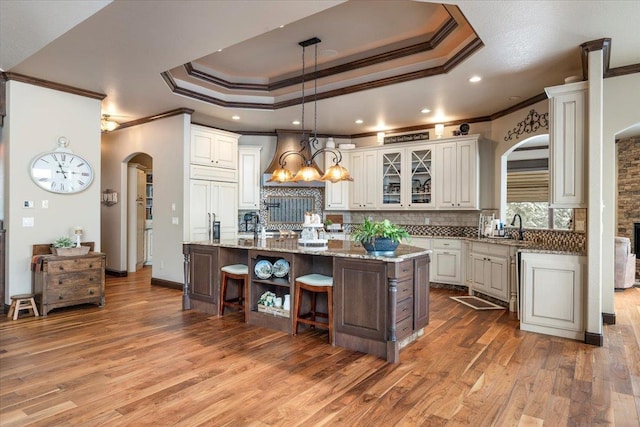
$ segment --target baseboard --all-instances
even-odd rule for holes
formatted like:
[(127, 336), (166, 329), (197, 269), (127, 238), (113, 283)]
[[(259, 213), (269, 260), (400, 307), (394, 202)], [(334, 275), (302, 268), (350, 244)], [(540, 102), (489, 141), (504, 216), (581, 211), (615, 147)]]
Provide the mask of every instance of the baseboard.
[(183, 284), (179, 282), (170, 281), (162, 279), (154, 278), (152, 276), (151, 281), (151, 285), (159, 286), (173, 289), (182, 290), (183, 288)]
[(602, 317), (603, 321), (604, 324), (615, 325), (616, 323), (616, 314), (614, 313), (602, 313)]
[(593, 345), (601, 347), (603, 346), (603, 335), (601, 334), (592, 333), (588, 332), (585, 332), (585, 337), (584, 342), (587, 344)]
[(127, 277), (128, 274), (127, 271), (122, 271), (109, 269), (105, 269), (105, 274), (110, 276), (119, 277)]

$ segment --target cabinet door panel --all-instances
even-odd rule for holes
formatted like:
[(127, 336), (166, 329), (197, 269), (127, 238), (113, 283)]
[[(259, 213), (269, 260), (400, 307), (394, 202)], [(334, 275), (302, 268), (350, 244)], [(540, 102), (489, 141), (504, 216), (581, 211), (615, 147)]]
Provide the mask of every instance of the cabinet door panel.
[(239, 150), (239, 198), (238, 205), (239, 209), (253, 210), (259, 208), (260, 194), (260, 175), (261, 171), (260, 160), (260, 147), (241, 147)]
[(457, 146), (457, 197), (456, 207), (473, 207), (477, 206), (477, 171), (477, 156), (475, 142), (469, 141), (458, 143)]
[(486, 270), (486, 261), (484, 257), (477, 255), (472, 255), (472, 277), (473, 289), (482, 292), (486, 293), (489, 288), (490, 275)]
[(446, 208), (449, 207), (455, 207), (456, 199), (456, 186), (457, 174), (456, 170), (457, 166), (456, 151), (456, 144), (443, 144), (439, 149), (438, 153), (439, 163), (440, 167), (437, 172), (438, 176), (437, 183), (437, 191), (436, 195), (438, 207)]
[(433, 254), (435, 259), (435, 269), (433, 279), (435, 282), (442, 281), (445, 283), (460, 283), (460, 251), (454, 250), (445, 251), (439, 250), (434, 250)]
[(237, 234), (237, 184), (233, 183), (211, 182), (212, 196), (211, 212), (216, 215), (216, 221), (220, 221), (221, 227), (221, 239), (235, 238)]
[(213, 134), (196, 130), (192, 130), (191, 137), (191, 162), (211, 166), (214, 155), (213, 148), (215, 143)]
[(190, 241), (197, 241), (208, 240), (209, 236), (208, 214), (210, 213), (211, 200), (210, 185), (210, 181), (194, 180), (190, 180), (190, 208), (189, 212), (190, 224)]
[(212, 248), (212, 250), (202, 251), (193, 251), (190, 256), (191, 260), (191, 268), (190, 275), (191, 279), (190, 296), (200, 300), (217, 303), (216, 290), (216, 286), (218, 279), (219, 272), (217, 262), (217, 248)]
[(216, 167), (231, 169), (237, 169), (237, 139), (224, 135), (216, 135), (215, 141), (216, 145), (214, 151), (215, 156), (214, 159), (214, 163)]
[(488, 262), (490, 267), (490, 281), (489, 283), (492, 295), (499, 299), (507, 301), (509, 296), (509, 291), (507, 286), (508, 280), (507, 282), (508, 262), (504, 259), (491, 258)]
[(414, 330), (420, 329), (426, 326), (429, 322), (429, 289), (430, 285), (429, 280), (429, 268), (428, 257), (420, 257), (415, 260), (414, 279)]

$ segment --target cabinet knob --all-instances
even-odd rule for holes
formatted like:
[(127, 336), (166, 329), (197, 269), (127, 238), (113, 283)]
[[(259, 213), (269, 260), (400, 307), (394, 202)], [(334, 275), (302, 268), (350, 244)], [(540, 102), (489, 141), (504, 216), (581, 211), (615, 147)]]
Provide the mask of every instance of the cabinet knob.
[(64, 270), (64, 268), (61, 264), (59, 267), (59, 270)]
[(92, 264), (89, 264), (89, 268), (93, 268)]
[(58, 297), (59, 300), (62, 300), (63, 298), (62, 294), (61, 296), (60, 294)]
[(91, 289), (91, 291), (90, 289), (88, 293), (91, 295), (95, 294), (94, 293), (94, 290)]
[(92, 282), (93, 281), (93, 277), (89, 277), (89, 281)]

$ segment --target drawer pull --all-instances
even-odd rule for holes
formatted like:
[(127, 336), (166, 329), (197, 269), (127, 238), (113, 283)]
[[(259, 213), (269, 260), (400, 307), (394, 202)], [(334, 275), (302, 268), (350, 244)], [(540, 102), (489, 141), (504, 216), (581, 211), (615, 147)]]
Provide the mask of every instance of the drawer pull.
[(60, 285), (63, 283), (62, 280), (59, 280), (58, 283)]
[(62, 300), (63, 298), (62, 294), (61, 296), (60, 294), (58, 297), (59, 300)]
[(93, 281), (93, 277), (89, 277), (89, 281), (92, 282)]
[(93, 291), (92, 289), (87, 292), (91, 295), (95, 294), (94, 293), (94, 289)]
[(89, 264), (89, 268), (93, 268), (92, 264)]
[(59, 267), (59, 270), (64, 270), (64, 268), (61, 264)]

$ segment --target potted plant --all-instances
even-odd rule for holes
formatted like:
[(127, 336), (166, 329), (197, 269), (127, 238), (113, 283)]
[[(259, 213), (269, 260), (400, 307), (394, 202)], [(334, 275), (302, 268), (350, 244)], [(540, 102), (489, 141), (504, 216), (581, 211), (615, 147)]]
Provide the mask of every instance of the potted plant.
[(387, 219), (382, 221), (374, 222), (370, 218), (366, 218), (363, 225), (356, 230), (353, 234), (353, 240), (361, 243), (367, 252), (387, 255), (391, 254), (395, 251), (401, 240), (409, 237), (408, 233), (404, 228), (392, 223)]
[(61, 256), (76, 255), (83, 255), (87, 254), (90, 248), (87, 246), (82, 246), (76, 247), (76, 243), (70, 238), (66, 236), (62, 236), (53, 241), (51, 252), (55, 255)]

